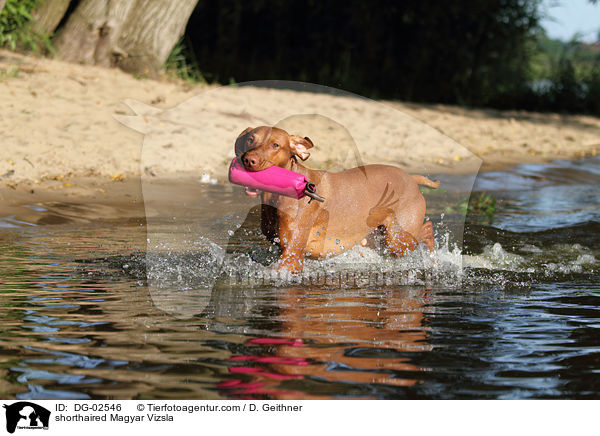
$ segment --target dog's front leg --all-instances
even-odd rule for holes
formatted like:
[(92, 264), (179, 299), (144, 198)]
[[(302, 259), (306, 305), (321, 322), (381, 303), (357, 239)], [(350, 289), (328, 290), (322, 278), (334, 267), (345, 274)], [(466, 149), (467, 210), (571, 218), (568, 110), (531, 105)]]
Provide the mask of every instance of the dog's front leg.
[(284, 213), (279, 214), (279, 221), (278, 234), (279, 242), (282, 252), (278, 270), (286, 269), (292, 273), (297, 274), (302, 272), (304, 259), (307, 243), (315, 216), (317, 215), (318, 206), (313, 204), (300, 207), (295, 217), (289, 215)]
[(303, 226), (294, 225), (290, 227), (280, 225), (279, 232), (280, 245), (282, 249), (281, 257), (278, 269), (280, 270), (285, 269), (295, 274), (302, 272), (305, 251), (310, 231), (310, 228), (306, 228)]

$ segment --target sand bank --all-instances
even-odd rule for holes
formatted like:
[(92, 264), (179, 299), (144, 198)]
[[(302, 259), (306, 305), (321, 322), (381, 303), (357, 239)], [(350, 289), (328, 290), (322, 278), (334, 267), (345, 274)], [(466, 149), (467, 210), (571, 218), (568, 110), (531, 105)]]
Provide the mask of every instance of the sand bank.
[(183, 177), (218, 183), (225, 180), (227, 165), (233, 155), (233, 140), (247, 126), (278, 124), (294, 134), (311, 137), (315, 145), (308, 166), (334, 170), (362, 163), (382, 162), (398, 165), (409, 171), (424, 174), (483, 171), (523, 162), (540, 162), (556, 159), (569, 159), (600, 152), (600, 118), (588, 116), (464, 109), (459, 107), (381, 102), (331, 94), (259, 87), (220, 87), (192, 84), (167, 78), (157, 81), (134, 77), (118, 70), (70, 64), (55, 60), (22, 55), (0, 50), (0, 132), (2, 136), (0, 163), (0, 201), (33, 192), (54, 191), (65, 197), (101, 196), (123, 181), (135, 182), (143, 178)]

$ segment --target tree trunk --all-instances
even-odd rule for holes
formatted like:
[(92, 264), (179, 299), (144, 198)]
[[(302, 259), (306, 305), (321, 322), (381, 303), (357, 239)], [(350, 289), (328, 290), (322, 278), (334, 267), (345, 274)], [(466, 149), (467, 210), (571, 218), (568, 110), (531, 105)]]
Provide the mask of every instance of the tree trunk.
[(82, 0), (70, 17), (65, 26), (58, 31), (53, 43), (60, 58), (66, 61), (103, 66), (118, 66), (126, 71), (153, 76), (160, 70), (176, 43), (183, 33), (188, 20), (198, 0)]
[(54, 41), (55, 48), (60, 58), (66, 61), (93, 65), (112, 66), (117, 63), (117, 59), (121, 54), (116, 46), (116, 41), (123, 24), (132, 8), (136, 4), (136, 0), (83, 0), (71, 15), (65, 26), (58, 31)]
[(50, 34), (55, 31), (57, 27), (68, 8), (70, 0), (46, 0), (34, 8), (32, 15), (33, 17), (33, 29), (37, 32), (46, 35)]
[(155, 0), (150, 2), (142, 0), (138, 0), (138, 5), (130, 14), (118, 40), (118, 45), (127, 55), (120, 60), (119, 66), (125, 71), (153, 75), (161, 69), (177, 42), (183, 34), (187, 23), (196, 5), (199, 0)]
[(0, 0), (0, 12), (1, 12), (3, 8), (6, 1), (7, 0)]

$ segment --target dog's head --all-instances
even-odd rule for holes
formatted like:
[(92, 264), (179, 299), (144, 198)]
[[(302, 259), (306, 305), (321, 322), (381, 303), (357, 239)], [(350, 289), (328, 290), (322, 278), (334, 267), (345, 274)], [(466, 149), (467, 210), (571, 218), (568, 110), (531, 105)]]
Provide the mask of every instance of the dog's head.
[(238, 137), (235, 144), (235, 153), (241, 160), (246, 170), (251, 171), (260, 171), (274, 165), (284, 168), (289, 168), (291, 161), (298, 157), (304, 161), (311, 155), (307, 150), (313, 147), (312, 141), (308, 137), (303, 138), (299, 136), (290, 135), (284, 130), (275, 127), (261, 126), (254, 128), (250, 127), (244, 130)]

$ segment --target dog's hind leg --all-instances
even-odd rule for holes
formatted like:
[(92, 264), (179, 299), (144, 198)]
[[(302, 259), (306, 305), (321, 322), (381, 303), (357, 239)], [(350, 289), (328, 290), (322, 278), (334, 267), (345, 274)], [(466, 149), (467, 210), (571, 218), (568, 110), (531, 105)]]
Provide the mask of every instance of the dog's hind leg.
[(391, 254), (395, 257), (400, 257), (405, 255), (410, 251), (414, 250), (417, 247), (418, 243), (417, 239), (411, 234), (401, 229), (393, 220), (389, 220), (385, 226), (384, 237), (386, 247), (390, 250)]
[(432, 223), (429, 221), (425, 221), (420, 230), (417, 240), (426, 244), (430, 252), (433, 252), (435, 248), (434, 241), (434, 236)]

